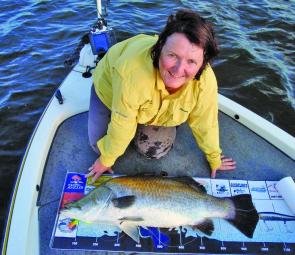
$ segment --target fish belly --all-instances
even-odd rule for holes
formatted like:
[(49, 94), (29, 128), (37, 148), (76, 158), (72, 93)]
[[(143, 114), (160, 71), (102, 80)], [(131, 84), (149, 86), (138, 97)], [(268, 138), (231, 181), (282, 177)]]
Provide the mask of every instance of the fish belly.
[(167, 228), (176, 227), (184, 225), (193, 225), (201, 221), (205, 218), (192, 206), (188, 207), (185, 203), (172, 203), (168, 201), (164, 202), (160, 200), (154, 199), (149, 199), (143, 200), (138, 199), (135, 204), (127, 208), (120, 209), (113, 206), (109, 206), (104, 212), (102, 212), (103, 217), (100, 217), (99, 221), (107, 221), (116, 222), (117, 225), (124, 221), (132, 221), (139, 226), (158, 227)]

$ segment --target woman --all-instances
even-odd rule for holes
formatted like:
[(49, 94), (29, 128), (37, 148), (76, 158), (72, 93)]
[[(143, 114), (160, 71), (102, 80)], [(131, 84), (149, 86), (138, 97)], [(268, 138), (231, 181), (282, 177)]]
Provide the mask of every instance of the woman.
[(114, 45), (99, 63), (94, 72), (94, 85), (91, 95), (88, 126), (90, 142), (93, 148), (100, 156), (89, 169), (90, 173), (86, 176), (93, 176), (93, 181), (106, 171), (113, 173), (111, 167), (119, 156), (123, 154), (136, 133), (136, 141), (137, 147), (140, 152), (140, 141), (144, 141), (147, 132), (160, 129), (171, 134), (171, 138), (165, 151), (161, 151), (162, 156), (171, 148), (175, 135), (175, 127), (187, 121), (199, 146), (205, 154), (211, 169), (211, 177), (215, 178), (217, 170), (231, 170), (235, 169), (235, 163), (232, 159), (221, 156), (221, 151), (219, 145), (217, 88), (217, 82), (209, 61), (219, 53), (213, 31), (209, 24), (195, 12), (188, 10), (180, 10), (174, 15), (169, 16), (166, 26), (159, 37), (155, 36), (139, 35)]

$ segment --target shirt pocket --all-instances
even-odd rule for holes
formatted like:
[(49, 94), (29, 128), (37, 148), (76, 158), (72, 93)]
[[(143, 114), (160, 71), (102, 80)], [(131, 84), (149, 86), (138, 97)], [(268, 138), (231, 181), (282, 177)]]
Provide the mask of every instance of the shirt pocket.
[(144, 104), (140, 106), (138, 114), (138, 123), (142, 124), (146, 124), (147, 123), (156, 115), (157, 111), (157, 105), (151, 100), (144, 103)]
[(168, 119), (166, 124), (169, 126), (176, 126), (181, 124), (185, 122), (188, 118), (192, 108), (192, 102), (188, 101), (183, 101), (185, 102), (175, 102), (171, 105), (169, 107), (168, 111), (169, 119)]

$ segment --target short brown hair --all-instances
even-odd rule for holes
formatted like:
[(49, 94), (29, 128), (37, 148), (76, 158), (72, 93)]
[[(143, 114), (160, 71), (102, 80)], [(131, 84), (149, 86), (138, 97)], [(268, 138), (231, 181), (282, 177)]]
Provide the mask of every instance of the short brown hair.
[(203, 64), (198, 72), (195, 77), (195, 79), (199, 79), (200, 76), (205, 67), (214, 57), (218, 55), (219, 51), (216, 39), (211, 24), (194, 11), (187, 9), (180, 9), (176, 13), (169, 16), (164, 30), (160, 34), (158, 40), (151, 50), (151, 55), (153, 62), (154, 68), (159, 68), (159, 60), (162, 48), (166, 42), (167, 38), (174, 33), (181, 33), (185, 35), (190, 42), (195, 44), (204, 49), (204, 60)]

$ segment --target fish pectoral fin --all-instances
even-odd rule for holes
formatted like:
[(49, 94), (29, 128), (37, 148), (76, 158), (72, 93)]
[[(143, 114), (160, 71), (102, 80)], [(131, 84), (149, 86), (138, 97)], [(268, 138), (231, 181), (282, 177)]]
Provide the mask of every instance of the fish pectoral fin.
[(140, 242), (140, 238), (139, 234), (138, 225), (137, 225), (132, 222), (125, 221), (121, 223), (119, 227), (121, 228), (123, 232), (124, 232), (136, 242), (138, 243)]
[(198, 224), (193, 226), (193, 229), (196, 230), (196, 229), (199, 230), (205, 234), (209, 236), (211, 236), (214, 230), (214, 225), (212, 220), (210, 219), (205, 219), (205, 220)]
[(126, 208), (132, 205), (135, 201), (135, 196), (131, 195), (132, 196), (125, 196), (117, 198), (112, 199), (112, 202), (115, 207), (123, 209), (124, 208)]

